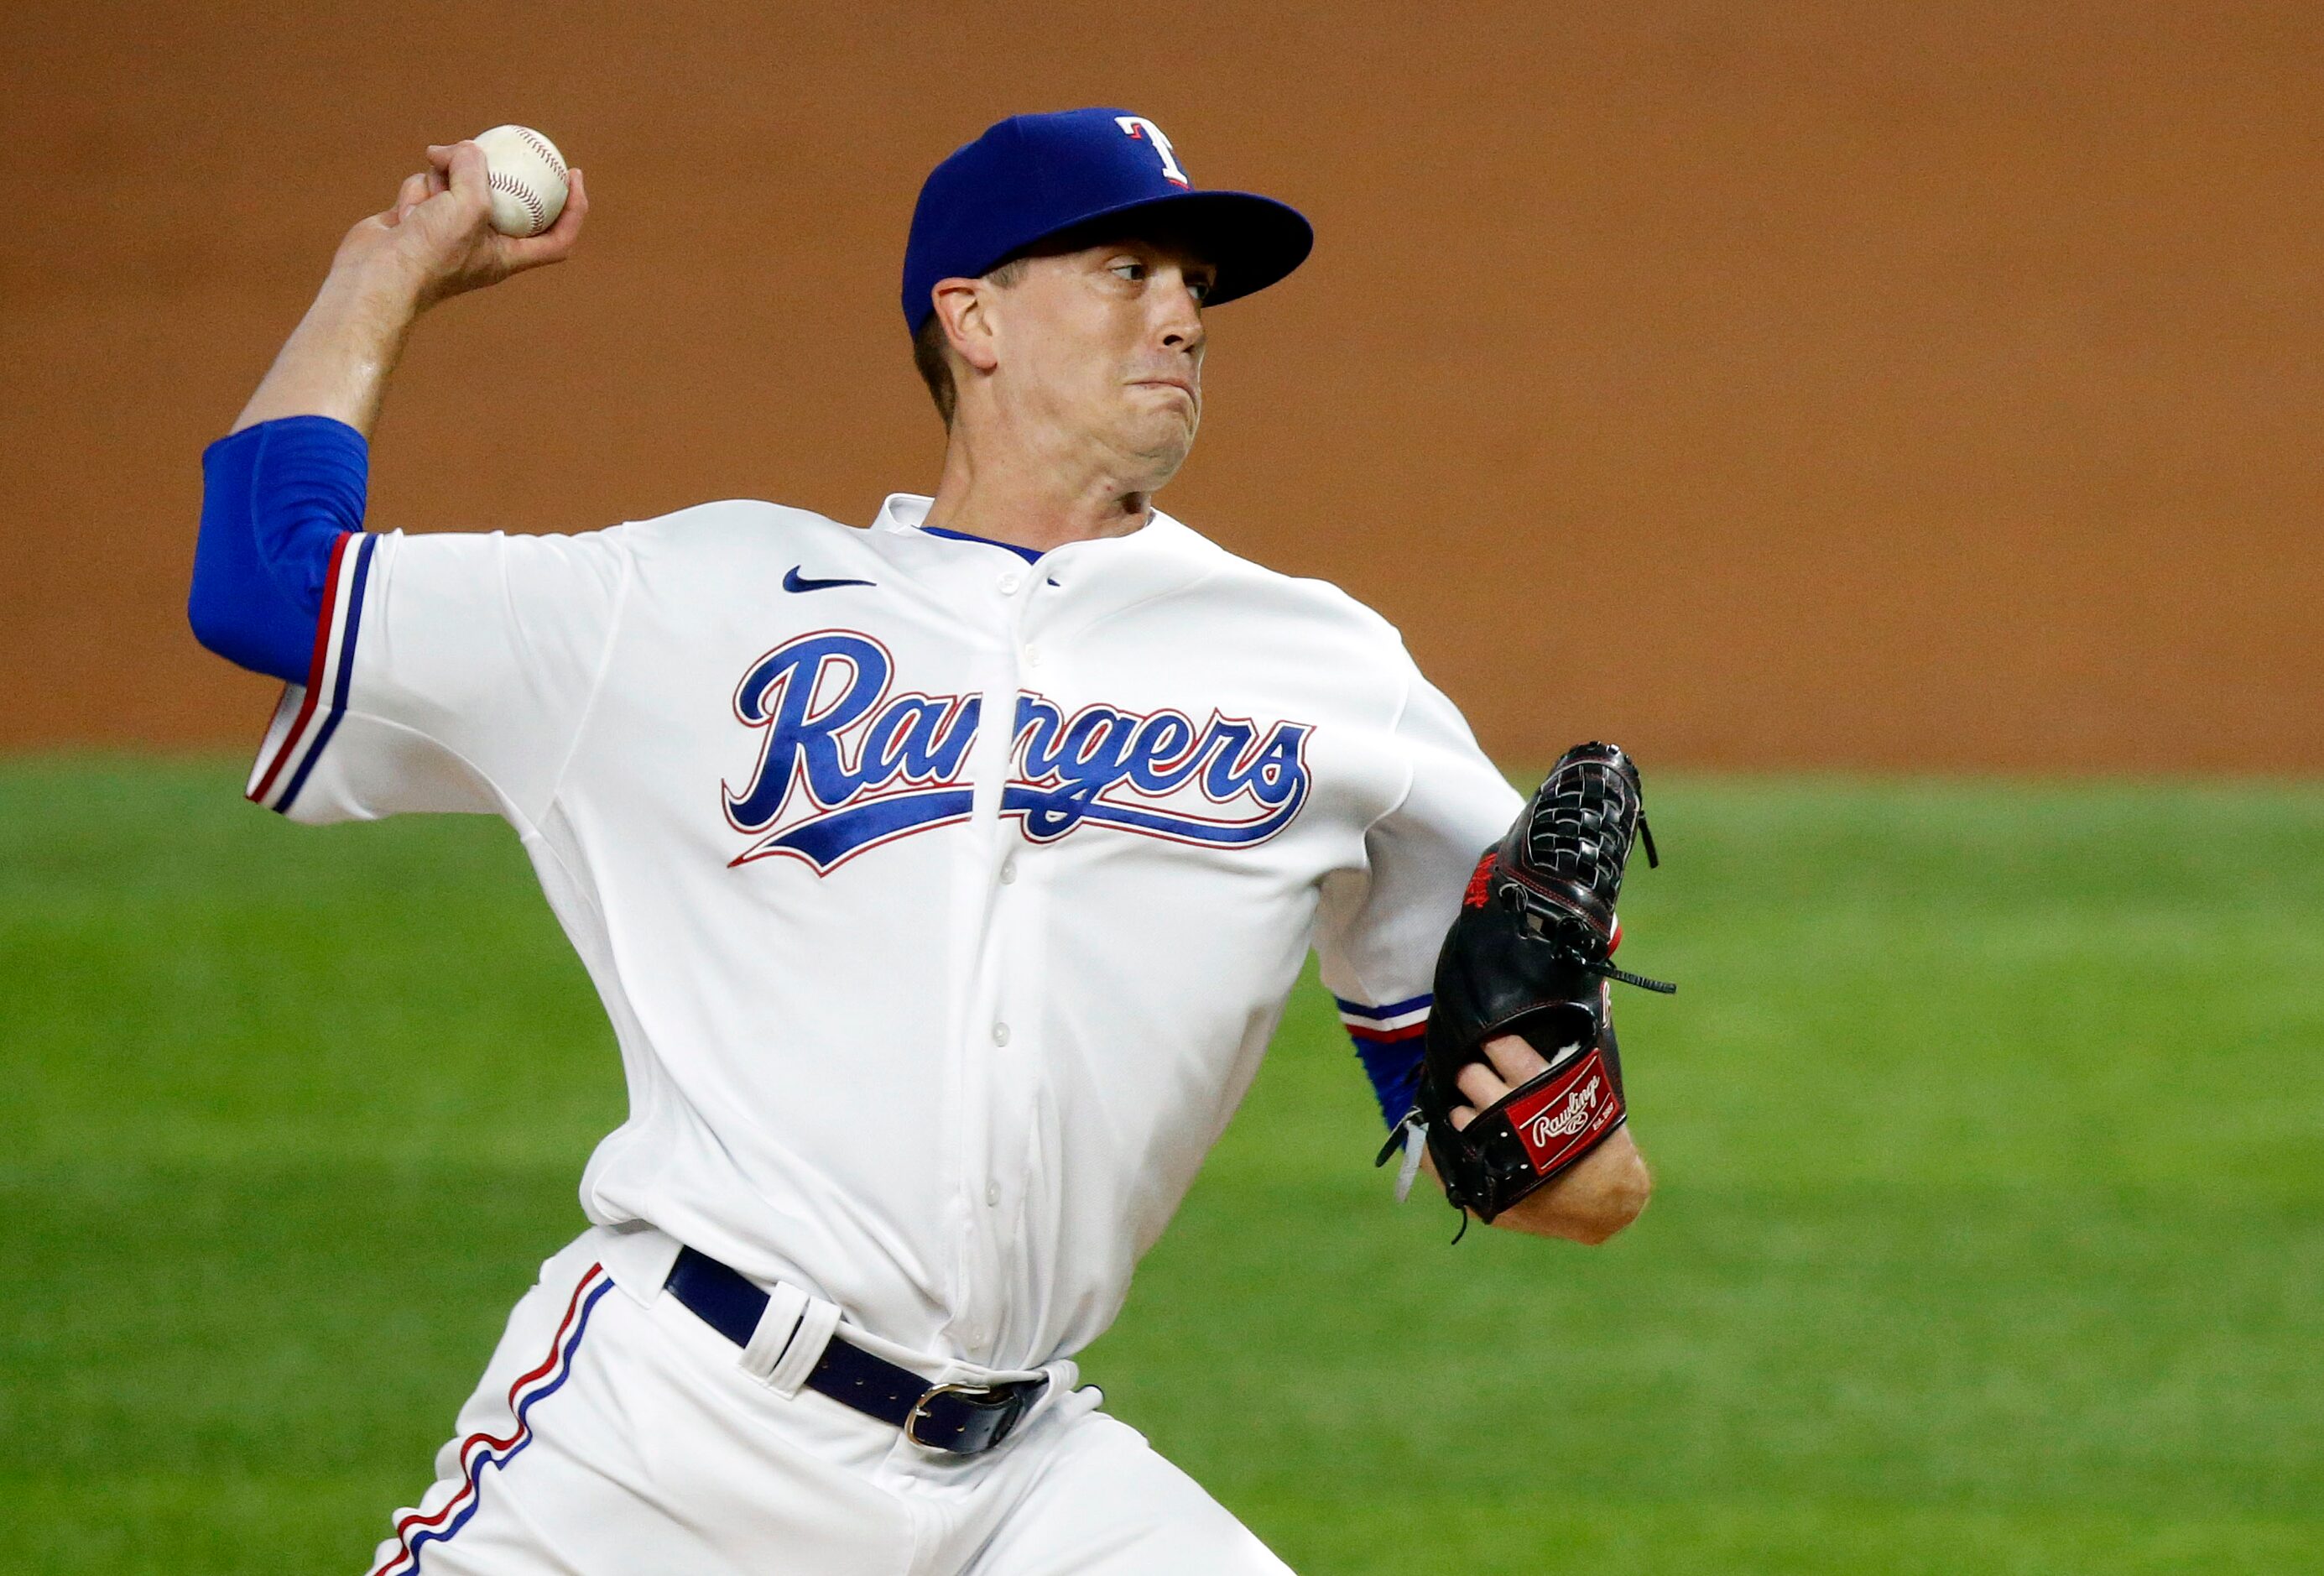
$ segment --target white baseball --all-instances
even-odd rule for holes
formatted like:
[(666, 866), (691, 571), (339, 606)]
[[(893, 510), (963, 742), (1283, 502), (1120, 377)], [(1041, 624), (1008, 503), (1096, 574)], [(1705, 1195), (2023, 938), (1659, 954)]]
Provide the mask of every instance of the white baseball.
[(486, 156), (493, 228), (503, 235), (521, 237), (538, 235), (554, 225), (567, 199), (568, 182), (567, 164), (556, 146), (538, 131), (513, 124), (493, 127), (473, 138)]

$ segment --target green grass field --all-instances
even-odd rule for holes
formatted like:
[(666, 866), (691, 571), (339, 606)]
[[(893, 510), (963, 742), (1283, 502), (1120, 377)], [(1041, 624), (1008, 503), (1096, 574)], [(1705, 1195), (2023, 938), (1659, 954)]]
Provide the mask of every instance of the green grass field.
[[(1379, 1120), (1321, 991), (1305, 985), (1257, 1089), (1088, 1368), (1111, 1401), (1305, 1572), (2293, 1572), (2324, 1566), (2324, 792), (2171, 789), (1694, 781), (1654, 784), (1665, 868), (1634, 881), (1625, 962), (1684, 982), (1674, 1000), (1624, 993), (1626, 1066), (1659, 1195), (1634, 1231), (1596, 1253), (1474, 1231), (1456, 1248), (1441, 1204), (1393, 1205), (1370, 1162)], [(537, 1261), (576, 1230), (579, 1165), (622, 1104), (608, 1030), (503, 829), (475, 819), (301, 831), (239, 803), (232, 765), (89, 761), (0, 765), (0, 1572), (356, 1571), (428, 1464)]]

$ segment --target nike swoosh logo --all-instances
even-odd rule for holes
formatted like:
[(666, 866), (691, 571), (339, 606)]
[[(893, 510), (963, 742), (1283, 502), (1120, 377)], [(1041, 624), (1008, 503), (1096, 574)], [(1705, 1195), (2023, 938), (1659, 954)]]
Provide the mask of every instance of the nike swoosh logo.
[(853, 586), (874, 587), (875, 582), (856, 579), (815, 579), (804, 577), (800, 574), (800, 566), (796, 565), (786, 573), (782, 584), (783, 589), (788, 592), (796, 593)]

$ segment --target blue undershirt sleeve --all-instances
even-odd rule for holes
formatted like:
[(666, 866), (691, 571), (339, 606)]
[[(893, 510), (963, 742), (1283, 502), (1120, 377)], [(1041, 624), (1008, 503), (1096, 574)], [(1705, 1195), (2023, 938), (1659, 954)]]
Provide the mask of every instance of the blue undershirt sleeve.
[(1398, 648), (1406, 691), (1385, 745), (1401, 757), (1410, 774), (1402, 799), (1366, 830), (1362, 869), (1337, 872), (1324, 885), (1316, 938), (1322, 979), (1332, 994), (1386, 1119), (1392, 1126), (1408, 1110), (1422, 1067), (1436, 960), (1482, 850), (1500, 839), (1524, 801), (1482, 752), (1456, 707), (1423, 677)]
[(1393, 1127), (1414, 1105), (1425, 1059), (1424, 1040), (1416, 1038), (1394, 1044), (1356, 1040), (1356, 1053), (1370, 1082), (1385, 1121)]
[(192, 631), (204, 647), (242, 667), (298, 684), (307, 681), (332, 551), (342, 534), (362, 530), (367, 489), (368, 450), (364, 437), (346, 423), (322, 416), (292, 416), (258, 424), (214, 443), (204, 453), (205, 492), (188, 610)]

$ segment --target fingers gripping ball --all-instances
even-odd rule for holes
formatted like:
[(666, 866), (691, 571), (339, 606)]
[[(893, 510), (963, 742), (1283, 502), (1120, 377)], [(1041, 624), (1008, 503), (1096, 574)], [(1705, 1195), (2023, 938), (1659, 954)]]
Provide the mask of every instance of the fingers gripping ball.
[[(1634, 842), (1643, 840), (1650, 865), (1656, 862), (1636, 765), (1615, 746), (1591, 742), (1563, 756), (1500, 843), (1480, 859), (1438, 960), (1416, 1102), (1380, 1157), (1425, 1142), (1452, 1203), (1489, 1221), (1585, 1156), (1628, 1118), (1609, 1007), (1609, 982), (1617, 980), (1666, 993), (1674, 987), (1620, 970), (1609, 961), (1620, 935), (1614, 911)], [(1468, 1102), (1456, 1082), (1464, 1067), (1486, 1060), (1486, 1043), (1512, 1033), (1526, 1039), (1550, 1063), (1546, 1071), (1516, 1088), (1456, 1130), (1451, 1113)]]
[(535, 236), (552, 227), (564, 207), (569, 190), (567, 166), (556, 146), (539, 132), (519, 125), (503, 124), (472, 139), (486, 155), (493, 227), (501, 234), (520, 237)]

